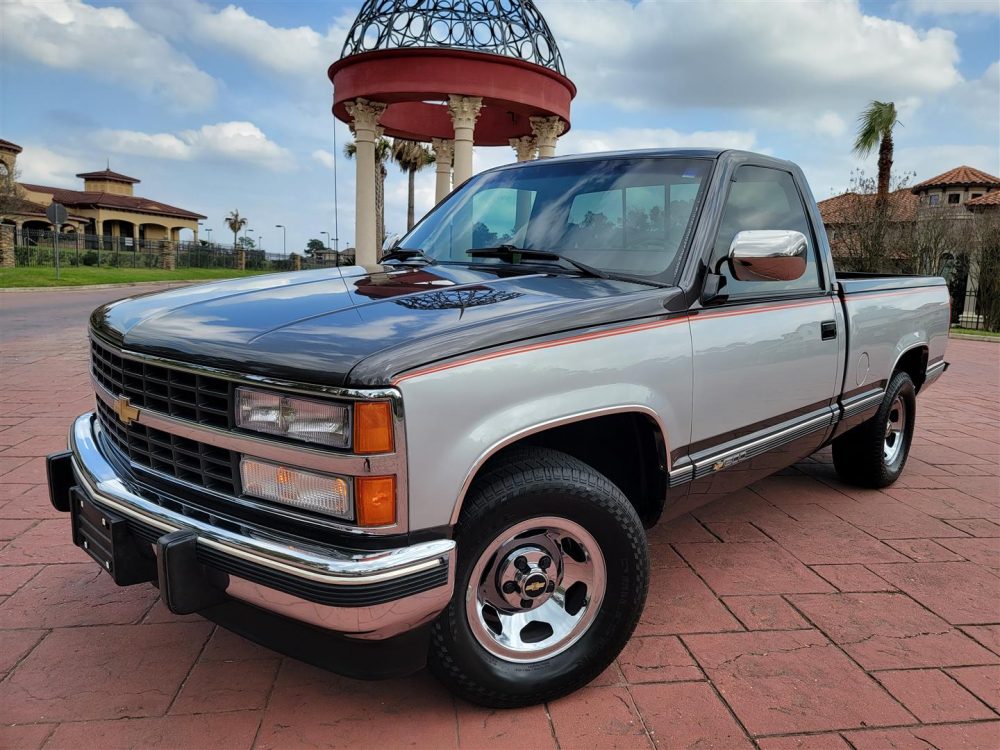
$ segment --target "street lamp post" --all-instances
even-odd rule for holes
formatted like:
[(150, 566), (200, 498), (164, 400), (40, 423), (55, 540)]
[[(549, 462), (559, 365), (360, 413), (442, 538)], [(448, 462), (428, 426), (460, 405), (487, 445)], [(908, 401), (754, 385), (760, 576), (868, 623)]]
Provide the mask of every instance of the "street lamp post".
[(207, 227), (206, 232), (208, 235), (208, 242), (210, 246), (212, 243), (211, 236), (212, 230), (213, 232), (212, 228), (208, 228)]
[(286, 227), (283, 225), (279, 224), (274, 226), (277, 228), (282, 228), (283, 232), (283, 246), (282, 244), (283, 251), (283, 255), (287, 256), (287, 246)]

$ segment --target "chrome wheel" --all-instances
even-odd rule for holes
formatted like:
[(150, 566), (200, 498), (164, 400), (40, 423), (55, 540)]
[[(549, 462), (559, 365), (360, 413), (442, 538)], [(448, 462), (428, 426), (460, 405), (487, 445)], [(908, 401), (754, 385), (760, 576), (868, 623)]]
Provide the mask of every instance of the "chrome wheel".
[(901, 396), (897, 396), (890, 408), (886, 421), (883, 451), (883, 457), (887, 466), (893, 464), (899, 456), (903, 449), (904, 437), (904, 432), (906, 428), (906, 406)]
[(603, 555), (592, 535), (572, 520), (554, 517), (542, 517), (522, 522), (506, 530), (485, 549), (473, 569), (466, 598), (466, 613), (471, 630), (478, 643), (492, 655), (511, 662), (536, 662), (563, 652), (581, 638), (593, 622), (603, 601), (606, 584), (606, 569)]

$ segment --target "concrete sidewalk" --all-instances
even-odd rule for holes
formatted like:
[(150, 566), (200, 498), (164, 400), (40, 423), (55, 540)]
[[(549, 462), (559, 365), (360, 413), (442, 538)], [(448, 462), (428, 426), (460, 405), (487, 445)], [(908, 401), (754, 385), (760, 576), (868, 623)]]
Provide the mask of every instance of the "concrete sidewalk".
[(646, 611), (632, 641), (614, 665), (589, 687), (555, 703), (514, 711), (487, 711), (455, 700), (427, 675), (365, 684), (334, 676), (255, 646), (196, 617), (176, 617), (162, 607), (152, 586), (119, 588), (69, 540), (69, 521), (48, 506), (42, 456), (63, 448), (70, 419), (94, 405), (87, 376), (84, 310), (101, 300), (92, 295), (12, 295), (2, 300), (0, 437), (0, 748), (200, 748), (395, 747), (446, 748), (767, 748), (999, 748), (1000, 732), (1000, 345), (951, 340), (949, 372), (918, 401), (918, 430), (904, 478), (884, 492), (859, 490), (837, 481), (828, 452), (650, 533), (654, 568)]

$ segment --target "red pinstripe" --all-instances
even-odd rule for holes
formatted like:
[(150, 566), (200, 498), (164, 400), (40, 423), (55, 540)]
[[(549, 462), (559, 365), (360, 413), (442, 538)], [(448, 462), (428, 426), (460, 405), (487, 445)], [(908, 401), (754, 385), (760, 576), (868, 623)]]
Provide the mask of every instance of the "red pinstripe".
[[(410, 379), (463, 366), (516, 354), (545, 349), (651, 329), (666, 327), (689, 321), (693, 322), (710, 319), (754, 314), (778, 310), (829, 304), (831, 298), (826, 296), (821, 298), (752, 308), (748, 310), (721, 310), (713, 312), (700, 312), (679, 317), (579, 335), (553, 341), (549, 341), (515, 347), (421, 369), (394, 378), (391, 382), (394, 386)], [(926, 291), (926, 289), (913, 289), (866, 295), (864, 299)]]

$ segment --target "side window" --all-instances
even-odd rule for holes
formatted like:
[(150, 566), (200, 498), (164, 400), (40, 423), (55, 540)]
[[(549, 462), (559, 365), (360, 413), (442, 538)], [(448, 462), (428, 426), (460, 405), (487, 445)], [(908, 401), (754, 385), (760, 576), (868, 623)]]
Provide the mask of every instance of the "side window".
[(726, 263), (721, 263), (720, 272), (727, 278), (726, 289), (730, 295), (770, 294), (777, 292), (801, 290), (816, 290), (820, 288), (819, 272), (815, 245), (808, 218), (798, 191), (790, 174), (776, 169), (745, 165), (738, 168), (727, 199), (712, 256), (713, 268), (727, 256), (733, 240), (738, 232), (749, 230), (795, 230), (805, 235), (808, 241), (807, 266), (802, 278), (788, 282), (748, 282), (733, 280)]

